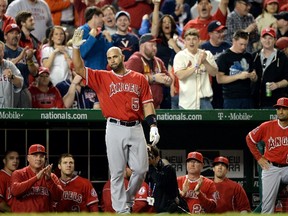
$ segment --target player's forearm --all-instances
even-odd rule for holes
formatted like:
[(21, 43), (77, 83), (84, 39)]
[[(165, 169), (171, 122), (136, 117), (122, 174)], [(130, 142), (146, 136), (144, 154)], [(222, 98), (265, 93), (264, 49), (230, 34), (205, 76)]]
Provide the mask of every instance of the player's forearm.
[(213, 212), (216, 207), (216, 201), (212, 199), (210, 199), (200, 191), (198, 195), (197, 195), (200, 202), (203, 207), (207, 213), (209, 213)]
[(51, 178), (48, 180), (46, 180), (47, 187), (51, 195), (53, 201), (57, 201), (56, 202), (61, 200), (62, 199), (63, 189), (61, 186), (59, 181), (56, 175), (52, 175), (51, 173)]
[(98, 203), (99, 202), (95, 203), (94, 203), (88, 206), (89, 210), (89, 212), (99, 212)]
[(83, 61), (80, 54), (80, 50), (78, 49), (73, 48), (72, 62), (73, 62), (75, 72), (82, 77), (85, 78), (85, 69)]
[(11, 194), (16, 197), (20, 196), (29, 191), (34, 184), (38, 181), (37, 176), (33, 176), (35, 177), (29, 179), (25, 181), (24, 181), (16, 176), (14, 178), (12, 175), (11, 183), (12, 181), (11, 188)]
[(146, 117), (153, 114), (155, 115), (156, 114), (153, 103), (151, 102), (149, 103), (147, 103), (143, 105), (144, 112), (144, 116)]
[(258, 150), (256, 145), (251, 139), (250, 135), (248, 134), (246, 137), (246, 141), (247, 145), (250, 150), (250, 151), (254, 157), (257, 161), (262, 157), (262, 155), (259, 150)]

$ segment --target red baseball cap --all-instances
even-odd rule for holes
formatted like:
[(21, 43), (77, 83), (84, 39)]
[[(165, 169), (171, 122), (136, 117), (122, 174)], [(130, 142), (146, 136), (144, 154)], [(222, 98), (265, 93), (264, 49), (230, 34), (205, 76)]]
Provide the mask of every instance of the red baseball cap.
[(261, 32), (261, 37), (262, 37), (267, 34), (271, 36), (272, 37), (276, 38), (276, 32), (274, 28), (264, 28)]
[(17, 30), (20, 34), (21, 32), (21, 31), (17, 24), (13, 23), (8, 25), (7, 25), (4, 30), (4, 31), (5, 36), (6, 34), (13, 30)]
[(198, 161), (202, 163), (203, 163), (203, 155), (201, 153), (197, 152), (190, 152), (187, 157), (186, 162), (189, 160), (192, 160), (193, 159)]
[(285, 97), (281, 97), (283, 98), (279, 98), (277, 101), (277, 105), (276, 103), (273, 107), (277, 108), (280, 107), (284, 107), (288, 108), (288, 98)]
[(277, 0), (266, 0), (264, 3), (264, 8), (269, 4), (273, 3), (277, 3), (279, 6), (279, 1)]
[(278, 49), (282, 50), (288, 47), (288, 37), (280, 37), (276, 42), (276, 44), (275, 44)]
[(41, 153), (46, 154), (46, 151), (44, 146), (40, 144), (34, 144), (30, 146), (28, 152), (29, 155), (37, 153)]
[(216, 157), (213, 162), (212, 165), (214, 166), (218, 163), (222, 163), (226, 165), (228, 168), (229, 164), (229, 160), (225, 157), (221, 156), (217, 157)]
[(46, 73), (50, 74), (50, 72), (48, 68), (44, 67), (39, 67), (38, 71), (38, 75), (43, 74), (41, 73)]

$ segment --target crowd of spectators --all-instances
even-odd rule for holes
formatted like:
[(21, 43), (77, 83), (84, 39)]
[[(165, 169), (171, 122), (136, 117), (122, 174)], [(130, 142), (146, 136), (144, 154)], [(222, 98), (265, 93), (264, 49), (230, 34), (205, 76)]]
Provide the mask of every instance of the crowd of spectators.
[[(0, 94), (0, 108), (25, 108), (34, 107), (30, 90), (39, 84), (39, 72), (41, 67), (45, 67), (49, 72), (47, 89), (54, 88), (60, 91), (64, 108), (88, 108), (101, 109), (96, 93), (84, 87), (82, 81), (73, 75), (71, 39), (76, 28), (81, 28), (84, 32), (83, 39), (87, 41), (79, 48), (86, 67), (103, 70), (108, 69), (106, 53), (111, 46), (118, 46), (125, 56), (126, 68), (144, 74), (150, 85), (153, 94), (155, 109), (223, 109), (261, 108), (270, 109), (276, 103), (277, 99), (288, 95), (288, 72), (285, 68), (288, 52), (288, 0), (262, 0), (258, 1), (242, 0), (199, 0), (195, 1), (175, 0), (145, 0), (141, 1), (129, 0), (12, 0), (0, 0), (0, 39), (5, 45), (1, 67)], [(14, 68), (10, 76), (4, 75), (6, 61)], [(55, 100), (53, 95), (42, 92), (40, 97), (46, 101)], [(52, 101), (43, 107), (56, 108)], [(204, 100), (208, 103), (201, 106)]]

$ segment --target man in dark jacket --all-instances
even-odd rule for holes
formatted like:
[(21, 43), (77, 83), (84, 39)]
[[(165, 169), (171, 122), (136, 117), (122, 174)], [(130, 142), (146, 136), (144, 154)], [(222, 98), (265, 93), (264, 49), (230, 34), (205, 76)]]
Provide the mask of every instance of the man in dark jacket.
[(149, 169), (146, 178), (146, 182), (149, 186), (150, 190), (148, 191), (148, 195), (147, 199), (149, 204), (154, 206), (157, 213), (167, 212), (172, 213), (184, 213), (189, 211), (186, 201), (180, 197), (178, 188), (176, 171), (168, 161), (164, 159), (161, 159), (159, 149), (154, 146), (148, 146), (149, 165)]
[(288, 76), (288, 69), (287, 71), (288, 63), (288, 59), (283, 52), (281, 52), (274, 47), (276, 40), (276, 31), (272, 28), (266, 28), (262, 30), (260, 42), (261, 42), (263, 48), (257, 52), (253, 53), (253, 66), (257, 73), (258, 79), (253, 88), (253, 95), (255, 104), (255, 108), (265, 108), (272, 109), (274, 104), (276, 104), (278, 98), (287, 96)]

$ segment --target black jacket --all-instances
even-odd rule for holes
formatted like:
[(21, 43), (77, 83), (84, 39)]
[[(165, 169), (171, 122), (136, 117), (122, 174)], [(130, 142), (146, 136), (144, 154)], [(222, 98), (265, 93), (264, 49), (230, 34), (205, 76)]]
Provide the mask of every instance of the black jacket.
[(266, 97), (266, 82), (278, 82), (284, 79), (288, 80), (288, 59), (284, 53), (278, 50), (276, 56), (272, 61), (270, 65), (268, 65), (263, 74), (263, 67), (261, 61), (260, 54), (261, 50), (258, 51), (253, 53), (253, 67), (256, 71), (258, 78), (257, 82), (253, 84), (253, 89), (252, 93), (254, 100), (255, 108), (273, 108), (273, 105), (276, 104), (278, 98), (283, 97), (287, 97), (287, 88), (280, 88), (272, 91), (272, 97)]
[[(186, 201), (182, 199), (179, 195), (178, 185), (176, 172), (174, 168), (171, 164), (166, 164), (160, 159), (156, 167), (150, 165), (149, 170), (146, 176), (146, 183), (149, 185), (151, 194), (148, 193), (148, 196), (153, 196), (155, 200), (154, 206), (157, 213), (165, 212), (176, 213), (176, 212), (180, 213), (184, 212), (180, 209), (182, 208), (189, 212), (189, 210)], [(182, 207), (178, 209), (178, 205)]]

